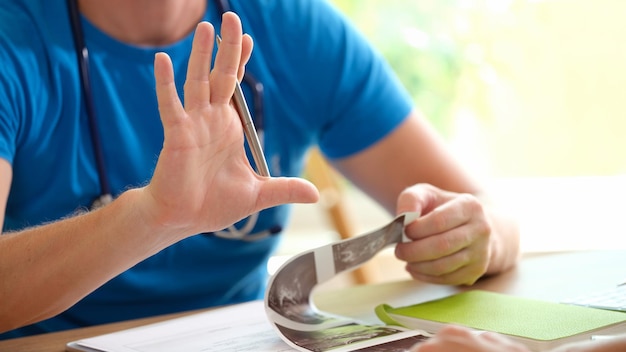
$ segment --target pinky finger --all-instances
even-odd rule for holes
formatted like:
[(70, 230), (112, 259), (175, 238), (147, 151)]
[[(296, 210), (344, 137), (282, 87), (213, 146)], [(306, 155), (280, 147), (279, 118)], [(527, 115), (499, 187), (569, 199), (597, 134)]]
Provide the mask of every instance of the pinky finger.
[(242, 38), (242, 51), (241, 55), (240, 64), (237, 75), (238, 75), (238, 80), (241, 81), (245, 73), (245, 66), (248, 62), (251, 56), (253, 48), (253, 41), (249, 34), (244, 34)]

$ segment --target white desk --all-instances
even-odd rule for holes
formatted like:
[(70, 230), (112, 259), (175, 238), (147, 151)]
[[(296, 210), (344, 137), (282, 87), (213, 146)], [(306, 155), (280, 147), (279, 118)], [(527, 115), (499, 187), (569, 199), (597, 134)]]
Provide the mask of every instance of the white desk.
[[(527, 297), (558, 301), (570, 295), (579, 295), (598, 289), (609, 288), (626, 279), (626, 251), (592, 251), (588, 252), (557, 253), (525, 258), (517, 268), (506, 273), (479, 281), (471, 288), (488, 290)], [(334, 313), (361, 319), (375, 321), (374, 308), (377, 304), (384, 302), (399, 306), (441, 297), (463, 290), (465, 288), (425, 284), (410, 280), (363, 286), (358, 286), (337, 290), (322, 291), (315, 296), (315, 302), (319, 308)], [(65, 352), (65, 344), (70, 341), (125, 329), (188, 314), (188, 312), (177, 314), (136, 320), (9, 340), (0, 341), (0, 351), (23, 352)]]

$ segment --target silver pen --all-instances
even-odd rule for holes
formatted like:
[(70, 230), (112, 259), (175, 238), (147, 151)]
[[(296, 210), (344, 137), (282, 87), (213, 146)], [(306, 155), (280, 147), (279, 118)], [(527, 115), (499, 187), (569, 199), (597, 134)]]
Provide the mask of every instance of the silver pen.
[[(235, 91), (232, 99), (236, 110), (240, 118), (242, 124), (245, 137), (251, 150), (254, 161), (256, 165), (258, 174), (261, 176), (270, 177), (269, 169), (262, 149), (258, 134), (257, 133), (243, 93), (239, 81), (236, 81)], [(221, 39), (219, 35), (216, 38), (217, 45), (221, 44)]]

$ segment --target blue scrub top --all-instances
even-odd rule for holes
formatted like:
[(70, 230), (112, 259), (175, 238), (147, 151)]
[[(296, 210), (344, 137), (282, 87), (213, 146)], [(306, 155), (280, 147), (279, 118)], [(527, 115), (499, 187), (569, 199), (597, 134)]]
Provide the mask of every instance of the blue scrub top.
[[(354, 154), (375, 143), (399, 125), (412, 109), (412, 101), (383, 59), (327, 0), (232, 0), (231, 7), (241, 18), (244, 30), (255, 40), (254, 52), (246, 69), (264, 86), (262, 127), (265, 135), (264, 149), (272, 176), (297, 176), (301, 174), (308, 149), (315, 144), (330, 158), (341, 158)], [(66, 217), (88, 206), (100, 192), (92, 142), (89, 133), (66, 2), (62, 0), (3, 0), (0, 4), (0, 143), (0, 156), (13, 164), (13, 178), (5, 216), (4, 231), (13, 231)], [(0, 339), (244, 301), (261, 298), (265, 289), (267, 260), (279, 243), (280, 234), (251, 242), (224, 239), (211, 235), (198, 235), (179, 242), (138, 264), (99, 288), (62, 314), (42, 322), (1, 335)], [(173, 60), (177, 87), (181, 96), (193, 34), (169, 46), (149, 48), (130, 46), (108, 36), (83, 18), (82, 23), (87, 46), (97, 120), (108, 177), (115, 195), (149, 181), (162, 145), (163, 132), (157, 108), (153, 67), (155, 52), (166, 51)], [(263, 211), (253, 232), (287, 227), (289, 206), (281, 206)], [(221, 15), (213, 1), (209, 1), (205, 18), (219, 28)], [(251, 88), (244, 84), (243, 88), (252, 112), (256, 108)]]

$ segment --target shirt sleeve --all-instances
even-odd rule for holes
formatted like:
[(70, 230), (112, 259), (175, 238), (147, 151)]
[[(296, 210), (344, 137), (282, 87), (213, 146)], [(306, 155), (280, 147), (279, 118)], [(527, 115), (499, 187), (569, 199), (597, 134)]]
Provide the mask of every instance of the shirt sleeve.
[[(43, 124), (32, 117), (35, 116), (45, 116), (43, 112), (49, 108), (50, 100), (50, 72), (59, 69), (48, 60), (48, 47), (57, 49), (50, 39), (43, 36), (47, 23), (34, 21), (39, 11), (44, 11), (34, 2), (6, 1), (0, 3), (0, 157), (13, 163), (16, 155), (19, 151), (23, 141), (31, 136), (40, 136), (36, 133), (43, 128)], [(44, 2), (53, 8), (59, 6), (54, 6), (51, 2)]]
[[(15, 62), (14, 58), (15, 54), (10, 38), (7, 38), (8, 34), (3, 28), (0, 28), (0, 62), (3, 62), (0, 66), (0, 157), (12, 163), (16, 148), (16, 143), (19, 123), (18, 122), (20, 100), (21, 101), (18, 84), (19, 80), (19, 68), (15, 66)], [(3, 17), (0, 12), (0, 19)]]
[(279, 26), (282, 51), (290, 57), (285, 63), (291, 72), (297, 72), (297, 80), (292, 83), (294, 88), (307, 87), (300, 95), (295, 96), (305, 108), (307, 121), (311, 129), (316, 131), (316, 141), (324, 153), (331, 158), (342, 158), (358, 152), (372, 145), (385, 136), (401, 123), (413, 108), (412, 100), (386, 61), (344, 15), (327, 0), (312, 0), (294, 1), (279, 1), (285, 9), (283, 15), (271, 14), (275, 18), (283, 18)]
[[(329, 54), (337, 64), (331, 66), (331, 77), (337, 78), (333, 85), (337, 88), (327, 87), (333, 93), (328, 104), (329, 109), (324, 115), (329, 118), (320, 136), (319, 145), (325, 154), (332, 158), (344, 157), (360, 151), (376, 143), (400, 124), (412, 109), (412, 100), (380, 53), (376, 51), (364, 37), (346, 20), (340, 14), (336, 14), (338, 27), (333, 32), (343, 34), (335, 36), (334, 46), (336, 51), (330, 50)], [(330, 45), (326, 48), (331, 49)]]

